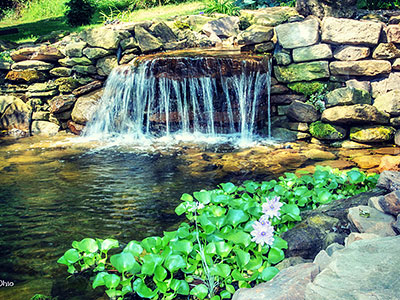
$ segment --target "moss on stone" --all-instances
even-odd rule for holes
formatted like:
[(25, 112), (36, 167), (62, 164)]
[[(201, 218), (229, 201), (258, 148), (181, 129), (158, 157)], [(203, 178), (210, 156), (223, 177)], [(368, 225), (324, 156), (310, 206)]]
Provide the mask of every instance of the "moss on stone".
[(350, 139), (355, 141), (362, 142), (382, 142), (391, 140), (394, 136), (395, 130), (393, 127), (387, 126), (373, 126), (369, 127), (352, 127), (350, 131)]
[(333, 125), (319, 121), (313, 122), (315, 123), (310, 124), (309, 130), (312, 136), (317, 138), (320, 139), (339, 139), (344, 138), (344, 134), (336, 129)]
[(64, 93), (68, 93), (75, 89), (80, 85), (78, 80), (74, 78), (70, 77), (62, 77), (55, 80), (55, 84), (57, 85), (60, 92)]
[(291, 83), (287, 84), (288, 88), (289, 88), (297, 93), (300, 93), (306, 96), (309, 96), (317, 92), (326, 88), (326, 84), (322, 82), (318, 81), (314, 81), (312, 82), (299, 82)]
[(190, 29), (190, 25), (188, 23), (177, 20), (177, 21), (174, 22), (174, 26), (179, 29), (182, 30), (186, 29)]

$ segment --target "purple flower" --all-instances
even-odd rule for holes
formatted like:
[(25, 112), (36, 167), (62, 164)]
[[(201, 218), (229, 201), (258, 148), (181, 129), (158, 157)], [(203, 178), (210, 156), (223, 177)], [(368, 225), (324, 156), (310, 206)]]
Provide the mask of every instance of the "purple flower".
[(261, 224), (263, 226), (271, 225), (271, 223), (268, 217), (269, 216), (263, 215), (262, 215), (257, 223)]
[(201, 15), (205, 13), (202, 11), (198, 13)]
[(279, 211), (283, 203), (280, 202), (280, 197), (275, 197), (271, 199), (266, 198), (267, 202), (262, 204), (262, 211), (267, 218), (272, 218), (275, 216), (279, 218), (280, 214), (281, 215)]
[(251, 233), (252, 237), (253, 235), (252, 241), (263, 246), (264, 244), (271, 245), (273, 244), (274, 240), (273, 233), (274, 235), (274, 228), (268, 221), (263, 225), (261, 222), (255, 221), (253, 225), (252, 225), (254, 230)]

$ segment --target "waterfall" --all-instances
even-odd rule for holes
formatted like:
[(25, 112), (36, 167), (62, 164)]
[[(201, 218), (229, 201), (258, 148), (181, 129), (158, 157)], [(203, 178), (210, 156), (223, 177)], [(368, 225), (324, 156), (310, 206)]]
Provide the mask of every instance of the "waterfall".
[(252, 140), (257, 131), (258, 125), (264, 126), (268, 123), (268, 132), (270, 136), (270, 113), (269, 94), (271, 79), (270, 65), (266, 70), (260, 61), (253, 60), (207, 57), (161, 57), (137, 62), (133, 65), (119, 66), (112, 71), (106, 83), (105, 90), (91, 121), (87, 125), (84, 132), (84, 136), (105, 138), (116, 137), (128, 137), (135, 140), (163, 137), (173, 137), (177, 134), (191, 136), (195, 139), (199, 136), (215, 137), (233, 135), (242, 140)]

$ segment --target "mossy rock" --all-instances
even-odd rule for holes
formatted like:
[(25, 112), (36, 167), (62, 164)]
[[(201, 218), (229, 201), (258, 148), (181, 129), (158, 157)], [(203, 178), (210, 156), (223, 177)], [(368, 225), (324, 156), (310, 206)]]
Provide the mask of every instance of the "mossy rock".
[(328, 78), (330, 75), (329, 69), (329, 65), (327, 61), (314, 61), (316, 62), (299, 63), (295, 64), (291, 64), (287, 66), (275, 66), (274, 71), (276, 78), (279, 82), (290, 83), (290, 82), (307, 81), (312, 81), (317, 79)]
[(55, 83), (58, 87), (59, 91), (63, 93), (67, 93), (71, 92), (75, 89), (80, 86), (79, 82), (77, 79), (70, 77), (62, 77), (55, 80)]
[(312, 82), (299, 82), (291, 83), (287, 84), (287, 87), (294, 91), (294, 92), (302, 94), (306, 96), (309, 96), (317, 92), (326, 88), (326, 83), (325, 83), (318, 81), (314, 81)]
[(321, 122), (322, 121), (317, 121), (311, 124), (310, 124), (309, 128), (310, 134), (314, 137), (318, 139), (327, 140), (340, 140), (345, 138), (346, 134), (346, 129), (343, 128), (339, 126)]
[(356, 127), (352, 127), (350, 130), (350, 139), (357, 142), (367, 143), (372, 142), (386, 142), (392, 140), (394, 136), (396, 130), (392, 127), (388, 126), (383, 126), (377, 125), (379, 126)]

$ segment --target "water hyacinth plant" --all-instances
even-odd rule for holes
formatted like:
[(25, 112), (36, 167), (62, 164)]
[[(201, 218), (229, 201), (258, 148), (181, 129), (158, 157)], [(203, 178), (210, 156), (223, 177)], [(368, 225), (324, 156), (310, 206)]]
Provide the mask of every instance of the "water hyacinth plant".
[(175, 231), (165, 232), (163, 236), (148, 237), (141, 241), (131, 241), (124, 246), (114, 239), (103, 240), (87, 238), (72, 244), (73, 248), (68, 250), (57, 262), (68, 266), (68, 272), (72, 274), (86, 274), (91, 277), (93, 288), (102, 287), (111, 299), (121, 299), (133, 293), (142, 298), (151, 299), (209, 299), (213, 300), (230, 299), (237, 288), (248, 287), (270, 280), (279, 272), (275, 266), (285, 258), (284, 250), (289, 245), (279, 236), (301, 220), (300, 211), (308, 209), (313, 209), (323, 204), (357, 194), (376, 186), (377, 175), (363, 173), (356, 169), (346, 172), (342, 172), (325, 167), (318, 167), (313, 175), (304, 173), (301, 178), (292, 173), (287, 173), (278, 180), (272, 180), (259, 183), (248, 180), (239, 186), (229, 183), (221, 184), (218, 189), (182, 195), (182, 202), (174, 211), (179, 215), (186, 215), (186, 220)]

